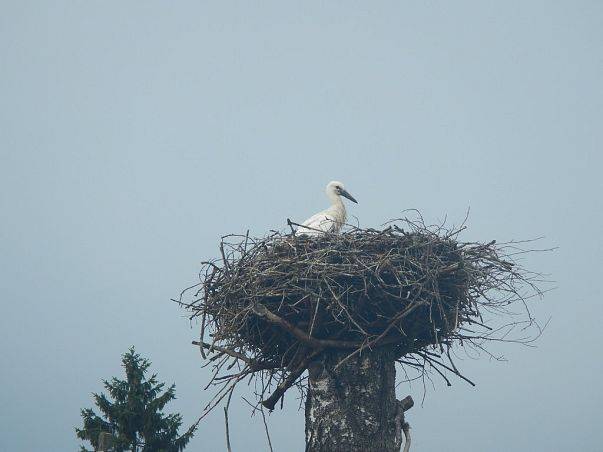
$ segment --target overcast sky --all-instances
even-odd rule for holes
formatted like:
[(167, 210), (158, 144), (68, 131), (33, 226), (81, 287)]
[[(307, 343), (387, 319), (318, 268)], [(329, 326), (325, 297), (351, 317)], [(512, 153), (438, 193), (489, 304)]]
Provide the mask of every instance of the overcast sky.
[[(557, 288), (532, 306), (539, 320), (551, 322), (534, 349), (513, 345), (499, 348), (509, 361), (467, 360), (460, 365), (478, 387), (454, 379), (452, 388), (438, 382), (408, 414), (416, 451), (600, 451), (603, 302), (600, 287), (602, 261), (603, 9), (602, 1), (396, 1), (388, 2), (0, 1), (0, 286), (1, 292), (0, 451), (66, 451), (78, 448), (73, 428), (80, 425), (79, 408), (92, 406), (91, 392), (102, 390), (101, 379), (122, 375), (119, 356), (132, 345), (151, 361), (161, 380), (176, 383), (178, 399), (168, 407), (183, 414), (186, 425), (194, 421), (211, 395), (201, 389), (208, 377), (191, 342), (199, 331), (169, 299), (194, 280), (201, 260), (218, 256), (217, 241), (222, 234), (250, 231), (257, 236), (285, 226), (286, 217), (302, 220), (327, 204), (322, 188), (330, 179), (341, 179), (360, 203), (349, 208), (363, 226), (377, 226), (408, 208), (419, 208), (429, 223), (445, 218), (456, 224), (472, 208), (464, 240), (505, 240), (543, 237), (541, 247), (560, 247), (556, 252), (526, 256), (525, 266), (551, 275)], [(303, 414), (291, 396), (284, 410), (272, 412), (269, 421), (275, 451), (303, 451)], [(267, 450), (261, 419), (249, 419), (250, 408), (238, 397), (231, 404), (231, 436), (234, 452)], [(218, 410), (202, 423), (188, 450), (225, 451), (223, 416)], [(400, 385), (400, 393), (422, 399), (422, 384)]]

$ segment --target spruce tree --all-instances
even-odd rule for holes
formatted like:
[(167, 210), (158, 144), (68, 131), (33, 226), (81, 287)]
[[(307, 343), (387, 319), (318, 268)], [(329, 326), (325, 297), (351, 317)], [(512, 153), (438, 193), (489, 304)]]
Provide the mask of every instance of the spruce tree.
[[(91, 408), (80, 410), (84, 426), (80, 429), (76, 428), (77, 437), (90, 442), (97, 451), (101, 434), (105, 437), (103, 442), (110, 443), (110, 450), (117, 452), (131, 451), (136, 452), (181, 452), (194, 434), (194, 427), (179, 437), (178, 430), (182, 423), (181, 414), (172, 414), (164, 415), (162, 411), (166, 404), (175, 398), (175, 385), (173, 384), (162, 393), (165, 383), (158, 383), (157, 374), (152, 374), (150, 378), (146, 378), (146, 374), (151, 364), (148, 360), (143, 358), (132, 347), (122, 357), (122, 362), (126, 375), (126, 381), (113, 377), (110, 381), (102, 380), (109, 395), (93, 393), (94, 400), (102, 415), (97, 415)], [(82, 446), (80, 452), (86, 452), (86, 448)]]

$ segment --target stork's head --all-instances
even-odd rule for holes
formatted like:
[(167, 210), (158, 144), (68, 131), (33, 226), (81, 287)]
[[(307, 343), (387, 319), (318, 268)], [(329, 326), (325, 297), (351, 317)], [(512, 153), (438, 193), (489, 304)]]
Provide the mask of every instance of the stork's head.
[(326, 193), (330, 200), (336, 200), (341, 196), (345, 197), (355, 203), (357, 203), (356, 199), (348, 192), (346, 190), (343, 183), (338, 181), (330, 181), (326, 188)]

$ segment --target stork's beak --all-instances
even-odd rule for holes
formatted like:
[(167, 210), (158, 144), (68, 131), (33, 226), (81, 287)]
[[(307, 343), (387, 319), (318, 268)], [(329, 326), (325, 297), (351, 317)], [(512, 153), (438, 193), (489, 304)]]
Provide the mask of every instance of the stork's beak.
[(345, 197), (355, 203), (358, 203), (356, 199), (349, 193), (344, 189), (343, 188), (340, 192), (340, 195)]

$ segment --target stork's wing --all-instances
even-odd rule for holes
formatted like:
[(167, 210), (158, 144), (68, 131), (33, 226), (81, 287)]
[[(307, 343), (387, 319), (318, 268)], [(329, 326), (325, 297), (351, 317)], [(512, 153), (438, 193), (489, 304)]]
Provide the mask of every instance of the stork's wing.
[(314, 215), (302, 223), (296, 232), (296, 235), (319, 235), (326, 232), (332, 232), (336, 230), (336, 218), (331, 214), (325, 211), (323, 211)]

